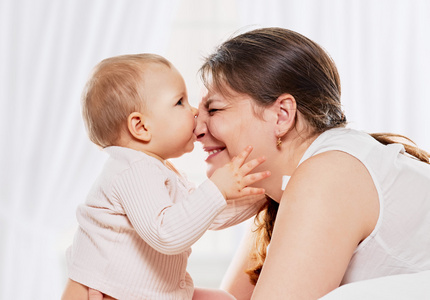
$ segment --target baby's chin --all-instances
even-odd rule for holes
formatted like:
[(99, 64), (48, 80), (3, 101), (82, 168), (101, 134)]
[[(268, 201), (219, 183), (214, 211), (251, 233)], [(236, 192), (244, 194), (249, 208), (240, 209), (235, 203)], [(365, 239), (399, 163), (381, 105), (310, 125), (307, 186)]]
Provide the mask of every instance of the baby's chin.
[(183, 153), (184, 154), (189, 153), (193, 151), (194, 149), (194, 142), (191, 142), (184, 148)]
[(192, 146), (188, 146), (180, 150), (182, 151), (178, 152), (177, 152), (170, 155), (167, 159), (173, 159), (178, 158), (188, 153), (192, 152), (194, 148), (194, 144), (190, 145)]

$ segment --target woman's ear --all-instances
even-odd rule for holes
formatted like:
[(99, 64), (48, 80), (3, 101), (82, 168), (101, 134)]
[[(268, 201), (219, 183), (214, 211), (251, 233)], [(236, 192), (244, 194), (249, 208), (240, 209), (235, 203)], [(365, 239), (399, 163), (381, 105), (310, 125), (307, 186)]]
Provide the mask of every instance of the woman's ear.
[(277, 121), (276, 126), (275, 133), (278, 138), (283, 136), (294, 127), (296, 120), (297, 105), (295, 99), (292, 95), (288, 94), (283, 94), (278, 97), (276, 101)]
[(128, 129), (129, 131), (132, 136), (137, 139), (144, 142), (149, 142), (151, 139), (151, 134), (144, 122), (144, 117), (141, 113), (137, 112), (132, 112), (128, 117), (128, 123), (127, 121)]

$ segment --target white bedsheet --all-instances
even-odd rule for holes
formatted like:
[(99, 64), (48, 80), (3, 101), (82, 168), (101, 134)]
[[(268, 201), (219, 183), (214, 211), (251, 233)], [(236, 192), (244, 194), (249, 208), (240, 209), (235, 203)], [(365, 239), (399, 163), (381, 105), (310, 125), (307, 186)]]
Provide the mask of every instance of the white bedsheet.
[(396, 300), (405, 299), (409, 300), (422, 299), (430, 300), (430, 270), (417, 273), (388, 276), (374, 279), (356, 282), (344, 285), (336, 289), (320, 299), (321, 300), (366, 300), (370, 299), (385, 300)]

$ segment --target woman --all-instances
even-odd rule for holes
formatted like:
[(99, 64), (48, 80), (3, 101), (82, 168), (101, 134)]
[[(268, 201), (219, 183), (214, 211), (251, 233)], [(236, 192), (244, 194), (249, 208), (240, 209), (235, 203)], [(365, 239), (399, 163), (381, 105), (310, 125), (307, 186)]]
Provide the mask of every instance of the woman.
[[(207, 152), (208, 175), (235, 156), (248, 144), (253, 145), (252, 158), (263, 155), (268, 158), (262, 168), (270, 170), (272, 175), (255, 185), (265, 188), (268, 200), (256, 218), (255, 227), (248, 235), (225, 278), (223, 287), (238, 299), (317, 299), (343, 284), (400, 273), (414, 273), (430, 269), (430, 236), (427, 231), (430, 226), (430, 173), (429, 154), (415, 147), (405, 138), (388, 134), (369, 135), (346, 127), (346, 119), (341, 109), (339, 76), (333, 61), (317, 44), (295, 32), (279, 28), (263, 28), (239, 35), (223, 43), (206, 61), (200, 70), (207, 90), (199, 109), (198, 123), (195, 133)], [(400, 138), (405, 144), (393, 143)]]
[[(368, 134), (345, 128), (346, 119), (341, 109), (339, 76), (333, 61), (318, 45), (300, 34), (282, 28), (264, 28), (245, 33), (226, 41), (206, 61), (200, 71), (207, 90), (200, 107), (196, 133), (205, 150), (212, 154), (207, 157), (208, 175), (231, 159), (247, 144), (254, 145), (253, 158), (264, 154), (267, 158), (264, 168), (271, 170), (272, 176), (255, 185), (265, 188), (267, 196), (271, 199), (257, 217), (255, 232), (251, 234), (255, 240), (255, 247), (248, 247), (248, 241), (237, 256), (225, 280), (224, 288), (239, 299), (276, 299), (317, 299), (342, 284), (400, 273), (412, 273), (430, 269), (430, 189), (430, 173), (429, 154), (413, 146), (406, 138), (388, 134)], [(405, 145), (393, 143), (401, 139)], [(250, 278), (244, 272), (246, 268)]]

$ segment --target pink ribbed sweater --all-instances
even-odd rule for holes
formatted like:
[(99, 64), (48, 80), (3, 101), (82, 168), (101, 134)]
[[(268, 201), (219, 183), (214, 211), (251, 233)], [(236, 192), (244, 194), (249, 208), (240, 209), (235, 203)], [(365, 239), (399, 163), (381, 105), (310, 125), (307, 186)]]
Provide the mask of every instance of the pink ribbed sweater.
[(199, 239), (207, 229), (219, 229), (238, 224), (256, 213), (264, 201), (253, 199), (243, 199), (227, 204), (219, 190), (211, 181), (207, 180), (196, 189), (188, 182), (169, 169), (160, 161), (143, 153), (131, 149), (113, 146), (104, 149), (110, 156), (106, 163), (102, 172), (93, 186), (84, 205), (78, 206), (77, 215), (79, 226), (72, 245), (67, 252), (68, 269), (70, 279), (101, 291), (115, 298), (122, 299), (191, 299), (193, 294), (193, 282), (186, 270), (188, 256), (191, 252), (191, 245)]

